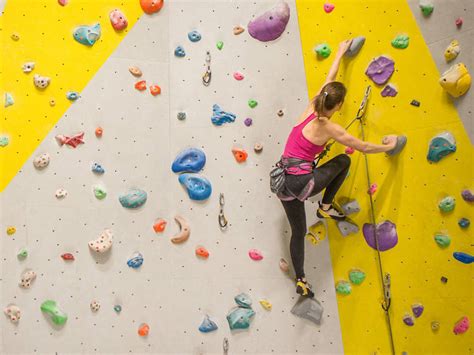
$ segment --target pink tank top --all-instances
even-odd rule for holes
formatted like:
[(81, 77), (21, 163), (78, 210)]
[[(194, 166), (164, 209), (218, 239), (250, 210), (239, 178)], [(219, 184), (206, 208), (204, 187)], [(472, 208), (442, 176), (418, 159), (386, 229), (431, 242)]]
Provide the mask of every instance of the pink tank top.
[[(311, 142), (306, 138), (304, 136), (302, 131), (305, 126), (316, 117), (314, 112), (305, 119), (305, 120), (293, 128), (287, 140), (283, 155), (283, 157), (295, 158), (311, 162), (314, 160), (315, 156), (323, 151), (325, 146), (316, 145)], [(286, 173), (293, 175), (297, 175), (308, 174), (308, 171), (297, 167), (291, 168)]]

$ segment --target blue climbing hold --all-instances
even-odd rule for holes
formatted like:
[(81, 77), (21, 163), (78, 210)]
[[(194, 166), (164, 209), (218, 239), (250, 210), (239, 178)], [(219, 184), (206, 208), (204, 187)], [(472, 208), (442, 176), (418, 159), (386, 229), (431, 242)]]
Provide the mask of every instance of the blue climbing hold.
[(252, 309), (248, 308), (237, 307), (230, 311), (230, 312), (226, 317), (228, 321), (229, 326), (231, 330), (238, 329), (245, 329), (249, 328), (251, 320), (255, 313)]
[(98, 163), (94, 163), (92, 167), (92, 172), (99, 174), (101, 174), (105, 173), (105, 171), (103, 167), (99, 164)]
[(464, 218), (459, 219), (458, 224), (461, 228), (465, 229), (469, 227), (470, 223), (470, 220), (466, 218), (462, 217)]
[(454, 252), (453, 255), (455, 259), (465, 264), (469, 264), (473, 262), (474, 262), (474, 256), (471, 255), (463, 252)]
[(72, 91), (68, 91), (66, 94), (66, 98), (71, 101), (76, 101), (80, 96), (78, 92)]
[(146, 202), (147, 198), (147, 193), (144, 191), (140, 189), (134, 189), (127, 192), (129, 193), (124, 194), (119, 197), (119, 201), (123, 207), (133, 209), (133, 208), (137, 208), (141, 206)]
[(428, 154), (427, 159), (432, 162), (439, 162), (443, 158), (448, 155), (456, 151), (456, 143), (454, 138), (452, 134), (448, 132), (443, 133), (439, 134), (433, 138), (430, 142)]
[(213, 106), (213, 114), (211, 118), (212, 123), (215, 125), (219, 126), (225, 123), (227, 123), (234, 122), (236, 118), (236, 115), (232, 113), (226, 112), (221, 109), (219, 105), (215, 104)]
[(132, 257), (127, 261), (127, 265), (132, 268), (136, 269), (140, 267), (143, 263), (144, 259), (142, 254), (138, 252), (137, 252), (132, 255)]
[(176, 157), (172, 164), (171, 168), (174, 173), (187, 172), (193, 172), (195, 173), (200, 171), (204, 166), (206, 162), (206, 158), (205, 154), (201, 149), (195, 148), (188, 148), (179, 153)]
[(80, 26), (75, 29), (73, 33), (73, 36), (76, 41), (84, 45), (93, 46), (100, 37), (101, 33), (101, 29), (100, 22), (96, 24), (91, 26), (85, 25)]
[(211, 183), (205, 178), (201, 176), (193, 174), (188, 174), (186, 173), (179, 176), (179, 182), (184, 185), (187, 190), (189, 197), (193, 200), (204, 200), (208, 198), (211, 194), (212, 190)]
[(207, 314), (199, 327), (199, 331), (205, 333), (211, 332), (217, 330), (218, 328), (217, 324), (213, 321), (210, 319), (208, 315)]
[(191, 42), (197, 42), (201, 40), (201, 35), (198, 31), (194, 30), (188, 33), (188, 37)]
[(184, 57), (185, 55), (185, 51), (183, 47), (181, 46), (177, 46), (174, 52), (174, 53), (176, 57)]

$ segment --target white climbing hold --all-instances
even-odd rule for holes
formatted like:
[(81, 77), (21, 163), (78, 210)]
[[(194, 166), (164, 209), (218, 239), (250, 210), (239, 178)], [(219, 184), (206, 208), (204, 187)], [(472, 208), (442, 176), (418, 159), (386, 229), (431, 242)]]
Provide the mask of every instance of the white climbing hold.
[(57, 199), (63, 199), (67, 196), (68, 192), (64, 189), (62, 188), (60, 188), (56, 190), (55, 195)]
[(24, 271), (21, 276), (21, 280), (19, 284), (21, 288), (29, 288), (34, 280), (36, 279), (36, 273), (32, 270), (28, 269)]
[(9, 304), (4, 310), (4, 314), (5, 313), (8, 318), (9, 316), (9, 318), (12, 323), (16, 323), (20, 320), (21, 314), (20, 308), (17, 306), (13, 304)]
[(90, 304), (91, 311), (94, 312), (98, 312), (100, 308), (100, 304), (96, 301), (94, 299)]
[(43, 153), (35, 158), (33, 161), (34, 166), (38, 169), (43, 169), (49, 165), (50, 161), (50, 155), (47, 153)]
[(35, 67), (35, 62), (27, 62), (22, 65), (22, 71), (25, 73), (30, 73)]
[(104, 253), (108, 251), (112, 246), (113, 240), (113, 234), (111, 230), (110, 229), (106, 229), (100, 236), (100, 237), (96, 239), (89, 242), (88, 244), (90, 249), (98, 253)]
[(50, 83), (50, 81), (51, 81), (49, 77), (44, 77), (37, 74), (33, 77), (34, 84), (37, 88), (41, 90), (46, 88)]

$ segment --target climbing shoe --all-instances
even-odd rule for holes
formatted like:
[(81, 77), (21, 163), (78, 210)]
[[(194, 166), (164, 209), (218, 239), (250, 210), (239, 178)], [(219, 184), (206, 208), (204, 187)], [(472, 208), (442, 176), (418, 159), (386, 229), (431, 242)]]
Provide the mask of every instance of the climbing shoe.
[(300, 294), (302, 296), (312, 298), (314, 297), (314, 293), (313, 292), (311, 289), (311, 285), (307, 283), (308, 282), (304, 279), (298, 278), (296, 281), (296, 293)]
[(343, 220), (347, 217), (346, 216), (345, 214), (339, 211), (332, 205), (327, 209), (323, 209), (321, 202), (320, 201), (319, 206), (319, 207), (317, 211), (317, 216), (320, 218), (331, 218), (337, 220)]

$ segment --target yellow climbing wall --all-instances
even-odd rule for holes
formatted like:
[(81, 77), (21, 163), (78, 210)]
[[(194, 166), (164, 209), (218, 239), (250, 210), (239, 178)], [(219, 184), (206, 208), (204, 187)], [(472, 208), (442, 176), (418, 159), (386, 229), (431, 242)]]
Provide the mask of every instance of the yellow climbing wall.
[[(309, 95), (314, 96), (324, 81), (340, 41), (359, 35), (366, 36), (366, 44), (356, 58), (343, 61), (338, 79), (346, 84), (348, 93), (343, 110), (332, 119), (344, 126), (354, 117), (367, 85), (371, 84), (373, 89), (367, 114), (366, 130), (369, 141), (379, 142), (384, 134), (407, 134), (408, 145), (399, 157), (389, 158), (382, 154), (369, 156), (371, 179), (379, 185), (375, 197), (376, 221), (390, 220), (396, 224), (399, 238), (397, 247), (382, 253), (383, 270), (392, 276), (392, 304), (390, 310), (396, 353), (421, 354), (443, 353), (469, 354), (473, 352), (472, 329), (463, 335), (453, 335), (453, 325), (463, 316), (473, 316), (472, 266), (460, 263), (451, 256), (454, 251), (462, 251), (473, 254), (471, 229), (463, 230), (456, 224), (460, 217), (473, 218), (472, 209), (461, 197), (460, 190), (473, 187), (473, 150), (463, 126), (451, 101), (438, 84), (439, 73), (405, 0), (365, 1), (344, 0), (334, 1), (336, 7), (332, 13), (325, 14), (322, 1), (297, 0), (298, 13)], [(382, 293), (376, 251), (368, 247), (361, 232), (347, 237), (340, 235), (334, 223), (329, 222), (329, 236), (335, 281), (348, 278), (348, 271), (356, 266), (368, 273), (363, 285), (352, 287), (352, 295), (338, 297), (341, 326), (345, 352), (349, 354), (391, 353), (386, 318), (381, 307)], [(366, 174), (363, 155), (354, 153), (350, 175), (339, 195), (358, 199), (362, 209), (353, 219), (361, 226), (370, 221)], [(395, 60), (395, 71), (389, 82), (395, 84), (399, 91), (395, 98), (384, 98), (380, 96), (381, 88), (372, 83), (364, 73), (371, 60), (380, 55), (387, 55)], [(426, 158), (430, 138), (444, 130), (450, 130), (457, 142), (457, 152), (436, 164), (429, 164)], [(405, 313), (411, 313), (411, 304), (421, 302), (426, 309), (413, 327), (406, 326), (402, 320)], [(448, 195), (455, 196), (457, 204), (452, 213), (443, 216), (438, 209), (438, 200)], [(334, 51), (328, 59), (318, 61), (313, 50), (316, 44), (327, 42)], [(409, 48), (402, 50), (391, 47), (391, 40), (401, 32), (410, 35)], [(440, 249), (432, 237), (439, 231), (447, 232), (452, 238), (451, 245), (444, 250)], [(344, 147), (335, 145), (328, 158), (343, 152)], [(438, 333), (431, 330), (431, 321), (437, 321), (441, 324)], [(360, 136), (359, 125), (355, 124), (349, 132)], [(421, 107), (410, 106), (411, 99), (421, 101)], [(444, 275), (448, 281), (445, 285), (439, 280)]]
[[(45, 1), (8, 0), (3, 14), (0, 18), (0, 46), (5, 57), (0, 62), (0, 93), (2, 101), (1, 105), (0, 134), (9, 136), (10, 142), (8, 146), (0, 149), (0, 192), (2, 192), (21, 167), (71, 104), (66, 98), (66, 93), (71, 90), (80, 92), (86, 85), (132, 27), (143, 12), (139, 5), (139, 1), (93, 0), (70, 1), (65, 7), (60, 6), (56, 0)], [(91, 49), (73, 40), (72, 34), (76, 26), (85, 24), (90, 25), (99, 22), (103, 31), (100, 39)], [(129, 22), (128, 28), (120, 32), (114, 31), (109, 20), (109, 12), (116, 8), (122, 9)], [(33, 74), (51, 77), (51, 84), (43, 91), (37, 90), (33, 83)], [(6, 108), (2, 105), (5, 91), (11, 93), (15, 101), (14, 105)], [(36, 63), (34, 71), (28, 74), (23, 73), (21, 69), (22, 64), (31, 60)], [(11, 34), (19, 34), (18, 42), (11, 39)], [(55, 100), (55, 107), (50, 106), (50, 99)]]

